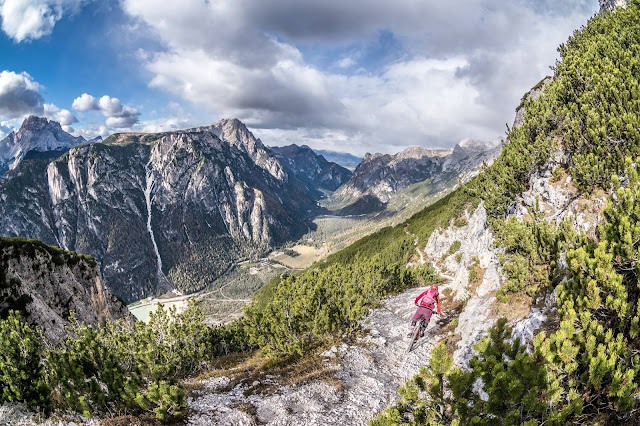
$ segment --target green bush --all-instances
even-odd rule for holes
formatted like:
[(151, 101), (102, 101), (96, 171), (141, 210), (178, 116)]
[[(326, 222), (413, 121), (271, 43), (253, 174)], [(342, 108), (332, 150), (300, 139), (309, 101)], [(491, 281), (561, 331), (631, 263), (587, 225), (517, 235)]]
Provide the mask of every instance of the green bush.
[(455, 227), (462, 227), (468, 225), (468, 221), (466, 217), (465, 216), (461, 216), (461, 217), (456, 218), (453, 223)]
[(46, 380), (45, 372), (41, 356), (43, 348), (41, 342), (42, 335), (39, 330), (35, 330), (21, 319), (20, 314), (15, 311), (11, 311), (7, 319), (0, 320), (0, 402), (25, 402), (31, 407), (49, 408), (49, 396), (50, 390)]
[(554, 76), (538, 99), (524, 101), (525, 112), (523, 126), (508, 130), (508, 143), (504, 145), (501, 155), (466, 187), (470, 194), (482, 198), (491, 217), (501, 217), (517, 195), (526, 190), (530, 175), (546, 162), (554, 150), (563, 149), (569, 160), (569, 172), (580, 190), (589, 192), (597, 188), (608, 188), (611, 176), (621, 173), (624, 157), (640, 155), (640, 56), (637, 49), (640, 44), (640, 11), (637, 0), (633, 0), (628, 7), (612, 13), (593, 17), (586, 26), (575, 32), (569, 40), (559, 48), (561, 59), (556, 66)]
[(72, 313), (67, 338), (57, 346), (43, 345), (41, 333), (24, 322), (16, 312), (11, 312), (8, 318), (0, 321), (0, 401), (24, 401), (33, 408), (46, 411), (55, 408), (71, 409), (87, 416), (117, 412), (141, 413), (146, 411), (153, 412), (159, 420), (182, 417), (186, 405), (184, 391), (178, 381), (203, 369), (211, 358), (221, 352), (220, 339), (228, 338), (232, 349), (246, 348), (243, 338), (234, 340), (235, 336), (242, 336), (237, 323), (226, 328), (211, 329), (203, 323), (203, 316), (196, 302), (191, 302), (185, 312), (178, 314), (175, 309), (166, 310), (161, 307), (151, 317), (149, 323), (126, 324), (121, 321), (96, 328), (77, 322)]
[(156, 418), (161, 421), (165, 421), (169, 419), (174, 419), (178, 420), (183, 418), (183, 412), (187, 405), (186, 403), (184, 390), (179, 385), (172, 385), (164, 381), (152, 382), (144, 394), (139, 393), (136, 398), (137, 404), (144, 410), (153, 412)]

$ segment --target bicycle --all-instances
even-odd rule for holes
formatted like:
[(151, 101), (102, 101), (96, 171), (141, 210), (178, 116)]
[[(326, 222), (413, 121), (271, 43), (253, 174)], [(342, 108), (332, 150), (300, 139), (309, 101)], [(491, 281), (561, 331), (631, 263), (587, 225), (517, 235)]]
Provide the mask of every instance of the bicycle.
[(427, 323), (424, 317), (421, 317), (420, 320), (414, 327), (411, 334), (411, 339), (407, 348), (406, 353), (410, 353), (414, 345), (421, 336), (422, 338), (427, 327)]

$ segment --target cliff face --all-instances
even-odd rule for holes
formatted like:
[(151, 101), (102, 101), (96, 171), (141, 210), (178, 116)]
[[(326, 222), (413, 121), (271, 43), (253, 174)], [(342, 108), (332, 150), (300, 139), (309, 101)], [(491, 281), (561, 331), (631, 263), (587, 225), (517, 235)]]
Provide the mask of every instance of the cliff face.
[(289, 172), (297, 177), (303, 182), (312, 190), (319, 190), (334, 191), (349, 179), (352, 173), (345, 168), (333, 162), (327, 161), (323, 156), (318, 154), (306, 145), (300, 146), (294, 144), (281, 147), (269, 147), (275, 156), (286, 168)]
[(124, 303), (109, 292), (101, 279), (99, 265), (94, 259), (48, 246), (36, 241), (2, 238), (0, 242), (0, 317), (5, 318), (10, 310), (18, 310), (28, 322), (41, 328), (46, 338), (55, 343), (59, 341), (65, 336), (64, 326), (69, 325), (68, 319), (71, 312), (75, 313), (78, 320), (94, 326), (119, 319), (132, 320), (128, 310)]
[(239, 119), (224, 119), (218, 121), (210, 126), (196, 129), (197, 130), (207, 130), (213, 133), (222, 140), (226, 141), (245, 153), (260, 167), (269, 172), (272, 176), (281, 181), (288, 181), (288, 176), (282, 166), (274, 157), (270, 155), (260, 139), (256, 138)]
[(55, 161), (27, 160), (5, 177), (0, 185), (0, 230), (4, 235), (38, 239), (65, 249), (92, 254), (101, 263), (106, 285), (127, 302), (175, 287), (185, 291), (193, 291), (204, 287), (238, 259), (261, 252), (306, 230), (303, 218), (316, 203), (300, 187), (290, 184), (276, 158), (264, 159), (260, 142), (251, 149), (221, 140), (210, 127), (159, 134), (117, 134), (100, 143), (76, 147)]

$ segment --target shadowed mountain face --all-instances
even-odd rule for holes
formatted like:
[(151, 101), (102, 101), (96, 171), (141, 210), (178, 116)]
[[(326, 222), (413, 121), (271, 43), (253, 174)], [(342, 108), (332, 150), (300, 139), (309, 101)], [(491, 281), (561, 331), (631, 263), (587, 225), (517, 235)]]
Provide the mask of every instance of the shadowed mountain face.
[(64, 327), (69, 324), (70, 313), (74, 312), (78, 321), (95, 326), (108, 321), (114, 321), (121, 318), (132, 320), (126, 306), (106, 289), (101, 278), (99, 266), (95, 260), (90, 257), (60, 250), (37, 241), (0, 238), (0, 318), (6, 318), (10, 310), (17, 310), (26, 321), (39, 327), (50, 342), (59, 342), (66, 334)]
[(288, 146), (269, 148), (290, 173), (295, 175), (302, 181), (312, 190), (321, 190), (334, 191), (349, 179), (352, 173), (345, 168), (333, 162), (327, 161), (323, 156), (318, 154), (306, 145), (300, 146), (293, 144)]
[[(184, 291), (194, 291), (205, 287), (237, 260), (262, 253), (277, 244), (295, 238), (308, 229), (304, 222), (316, 203), (297, 179), (290, 179), (283, 167), (239, 121), (229, 120), (208, 127), (158, 134), (117, 134), (100, 143), (75, 147), (56, 160), (34, 159), (25, 160), (0, 180), (0, 231), (2, 235), (35, 238), (68, 250), (91, 254), (100, 262), (106, 285), (116, 294), (128, 302), (175, 287)], [(232, 140), (220, 140), (219, 134)]]
[[(367, 153), (349, 180), (334, 193), (332, 199), (349, 203), (349, 214), (368, 213), (376, 203), (382, 209), (395, 193), (412, 185), (430, 179), (434, 184), (443, 181), (455, 181), (459, 177), (464, 180), (484, 162), (490, 162), (499, 154), (501, 147), (500, 142), (486, 143), (469, 139), (464, 139), (452, 150), (432, 150), (414, 146), (410, 147), (395, 155), (371, 154)], [(366, 212), (359, 212), (359, 205), (366, 206)]]

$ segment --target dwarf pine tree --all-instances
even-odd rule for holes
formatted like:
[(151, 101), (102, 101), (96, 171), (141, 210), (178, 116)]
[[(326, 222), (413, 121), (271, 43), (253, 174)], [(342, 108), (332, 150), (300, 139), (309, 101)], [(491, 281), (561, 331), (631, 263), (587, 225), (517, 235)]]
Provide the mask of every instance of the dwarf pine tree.
[(546, 366), (539, 351), (530, 356), (518, 339), (510, 340), (512, 329), (506, 326), (506, 320), (501, 319), (489, 333), (489, 337), (482, 340), (473, 347), (478, 353), (471, 359), (468, 370), (453, 366), (453, 358), (448, 355), (445, 343), (441, 343), (433, 350), (428, 369), (423, 367), (418, 375), (398, 390), (401, 401), (391, 407), (370, 423), (375, 426), (398, 425), (502, 425), (534, 425), (555, 412), (549, 403)]
[(44, 367), (41, 356), (42, 346), (41, 342), (42, 336), (38, 330), (23, 322), (19, 313), (15, 311), (10, 311), (8, 318), (0, 321), (0, 402), (24, 402), (33, 407), (49, 408), (48, 398), (50, 390), (46, 380)]
[(598, 243), (582, 244), (567, 253), (569, 279), (558, 287), (558, 302), (561, 319), (560, 329), (545, 339), (541, 339), (539, 346), (549, 365), (551, 376), (557, 389), (562, 390), (562, 396), (566, 402), (584, 406), (588, 414), (607, 412), (629, 412), (637, 406), (633, 396), (640, 390), (638, 374), (640, 370), (639, 343), (638, 339), (640, 314), (638, 304), (640, 293), (638, 282), (640, 247), (640, 179), (636, 165), (627, 158), (625, 179), (629, 181), (627, 186), (620, 188), (618, 176), (612, 176), (612, 181), (617, 188), (604, 211), (606, 223), (600, 227), (600, 239)]

